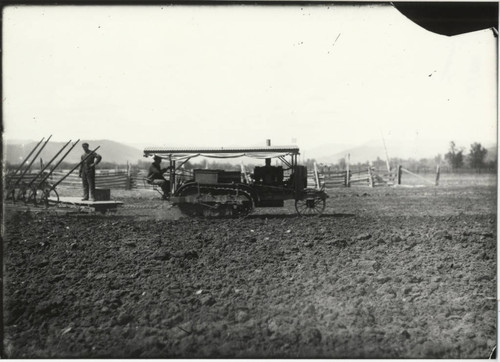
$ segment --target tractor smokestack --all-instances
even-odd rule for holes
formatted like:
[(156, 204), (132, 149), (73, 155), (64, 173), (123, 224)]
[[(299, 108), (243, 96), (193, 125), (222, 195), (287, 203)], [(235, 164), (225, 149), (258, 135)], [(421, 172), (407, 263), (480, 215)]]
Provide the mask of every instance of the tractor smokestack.
[[(270, 158), (266, 158), (265, 161), (265, 165), (267, 166), (271, 166), (271, 160)], [(271, 146), (271, 141), (272, 140), (268, 139), (266, 141), (266, 146), (269, 147)]]

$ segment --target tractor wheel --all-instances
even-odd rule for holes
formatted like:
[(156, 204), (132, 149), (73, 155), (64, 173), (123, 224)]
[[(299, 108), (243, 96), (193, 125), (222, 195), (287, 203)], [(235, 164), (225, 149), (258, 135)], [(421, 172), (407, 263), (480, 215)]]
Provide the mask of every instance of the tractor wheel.
[(325, 199), (320, 197), (317, 195), (309, 195), (303, 199), (299, 199), (295, 201), (295, 208), (299, 216), (312, 216), (316, 215), (318, 216), (322, 214), (325, 208), (326, 204)]

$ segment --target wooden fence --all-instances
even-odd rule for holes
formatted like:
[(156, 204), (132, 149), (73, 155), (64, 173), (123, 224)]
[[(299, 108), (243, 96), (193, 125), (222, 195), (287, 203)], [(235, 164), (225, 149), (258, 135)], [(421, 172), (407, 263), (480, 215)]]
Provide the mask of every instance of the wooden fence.
[[(146, 175), (146, 171), (109, 170), (96, 170), (96, 188), (123, 189), (129, 189), (148, 188), (152, 189), (152, 186), (143, 181)], [(64, 188), (82, 188), (82, 181), (78, 174), (78, 170), (75, 170), (62, 181), (58, 186)], [(69, 170), (63, 170), (61, 171), (54, 171), (48, 179), (49, 183), (54, 184), (66, 176)], [(38, 173), (37, 171), (31, 171), (22, 176), (21, 182), (26, 184), (31, 182), (35, 178)], [(12, 185), (12, 182), (16, 182), (20, 175), (15, 175), (13, 178), (6, 174), (6, 178)], [(47, 172), (44, 172), (43, 176), (38, 176), (33, 184), (36, 184), (44, 178)]]
[[(118, 189), (129, 190), (148, 189), (152, 190), (153, 186), (144, 181), (149, 171), (143, 170), (96, 170), (96, 187), (101, 188)], [(78, 171), (75, 171), (67, 177), (59, 186), (64, 188), (79, 188), (82, 186), (82, 182), (78, 175)], [(49, 179), (51, 183), (54, 183), (66, 175), (68, 171), (54, 172)]]
[[(347, 187), (359, 185), (362, 186), (377, 186), (391, 184), (391, 179), (392, 175), (377, 172), (372, 169), (360, 170), (338, 171), (326, 171), (320, 172), (317, 169), (308, 171), (308, 187), (325, 188)], [(129, 190), (148, 189), (153, 189), (153, 187), (145, 182), (147, 174), (147, 170), (130, 170), (123, 169), (119, 170), (96, 170), (96, 188), (103, 188)], [(78, 170), (75, 170), (62, 181), (58, 186), (62, 188), (82, 188), (82, 182), (78, 175)], [(47, 181), (53, 184), (65, 177), (70, 170), (54, 171)], [(30, 172), (23, 176), (22, 181), (25, 183), (35, 178), (36, 172)], [(41, 180), (42, 176), (37, 179)]]
[(352, 186), (368, 186), (372, 187), (390, 185), (394, 184), (395, 174), (376, 170), (372, 168), (366, 168), (368, 169), (356, 170), (334, 171), (323, 171), (320, 177), (323, 181), (325, 188), (351, 187)]
[[(145, 182), (145, 178), (148, 172), (144, 170), (96, 170), (96, 188), (122, 189), (126, 190), (139, 189), (153, 189), (153, 187)], [(82, 181), (77, 171), (73, 171), (58, 187), (69, 188), (80, 188), (82, 185)], [(49, 179), (51, 183), (54, 183), (66, 175), (67, 171), (59, 171), (53, 173)]]
[(367, 186), (372, 187), (402, 185), (402, 174), (408, 175), (412, 178), (420, 180), (425, 184), (438, 186), (440, 174), (440, 165), (436, 169), (435, 178), (424, 177), (406, 169), (400, 165), (390, 172), (385, 169), (379, 170), (368, 166), (366, 169), (337, 171), (323, 170), (318, 173), (319, 184), (315, 182), (315, 176), (310, 172), (308, 179), (308, 186), (316, 185), (318, 187), (332, 188), (358, 186)]

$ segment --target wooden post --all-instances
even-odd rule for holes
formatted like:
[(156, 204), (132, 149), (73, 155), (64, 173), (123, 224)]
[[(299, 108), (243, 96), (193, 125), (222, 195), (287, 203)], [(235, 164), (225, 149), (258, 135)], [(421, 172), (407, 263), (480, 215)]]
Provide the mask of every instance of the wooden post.
[(127, 168), (126, 181), (126, 185), (125, 189), (127, 190), (131, 190), (131, 168), (129, 163), (127, 160)]
[(439, 182), (440, 172), (440, 165), (437, 165), (436, 173), (436, 177), (435, 186), (438, 186)]
[(349, 152), (346, 156), (346, 174), (345, 185), (346, 187), (350, 187), (350, 155)]
[(368, 179), (369, 187), (374, 187), (373, 177), (371, 168), (372, 167), (368, 166)]
[(172, 159), (172, 155), (169, 155), (169, 165), (170, 167), (169, 172), (170, 190), (170, 191), (172, 195), (175, 191), (175, 160)]
[(318, 171), (317, 166), (315, 161), (314, 164), (314, 172), (316, 187), (318, 190), (321, 187), (320, 184)]
[(402, 166), (400, 165), (398, 165), (397, 172), (397, 184), (400, 185), (401, 185), (402, 168)]
[[(271, 158), (266, 158), (265, 161), (266, 166), (271, 165)], [(272, 140), (268, 139), (266, 141), (266, 146), (269, 147), (271, 146), (271, 141)]]

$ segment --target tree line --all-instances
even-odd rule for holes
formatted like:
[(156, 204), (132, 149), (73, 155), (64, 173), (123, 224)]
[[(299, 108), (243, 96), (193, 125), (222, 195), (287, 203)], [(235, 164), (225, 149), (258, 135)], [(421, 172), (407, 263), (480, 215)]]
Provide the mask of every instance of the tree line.
[(445, 159), (449, 164), (452, 170), (460, 169), (468, 166), (470, 168), (476, 170), (481, 170), (485, 168), (496, 168), (496, 159), (487, 163), (485, 162), (486, 156), (488, 151), (479, 143), (476, 142), (470, 145), (469, 153), (466, 155), (464, 154), (465, 150), (463, 147), (457, 147), (454, 141), (450, 141), (449, 152), (445, 154)]
[[(486, 161), (486, 157), (488, 153), (487, 149), (477, 142), (472, 143), (467, 153), (465, 147), (458, 147), (454, 141), (450, 141), (448, 152), (444, 156), (440, 154), (430, 158), (412, 159), (405, 159), (394, 157), (388, 160), (382, 160), (379, 156), (375, 160), (350, 164), (351, 170), (359, 170), (371, 167), (380, 170), (387, 169), (387, 162), (393, 170), (398, 164), (412, 171), (421, 173), (432, 172), (436, 171), (436, 166), (439, 165), (442, 171), (473, 171), (477, 172), (488, 171), (495, 171), (497, 167), (497, 159)], [(343, 158), (336, 163), (328, 164), (320, 164), (320, 169), (326, 171), (341, 171), (346, 170), (346, 160)], [(307, 159), (309, 164), (315, 161)]]

